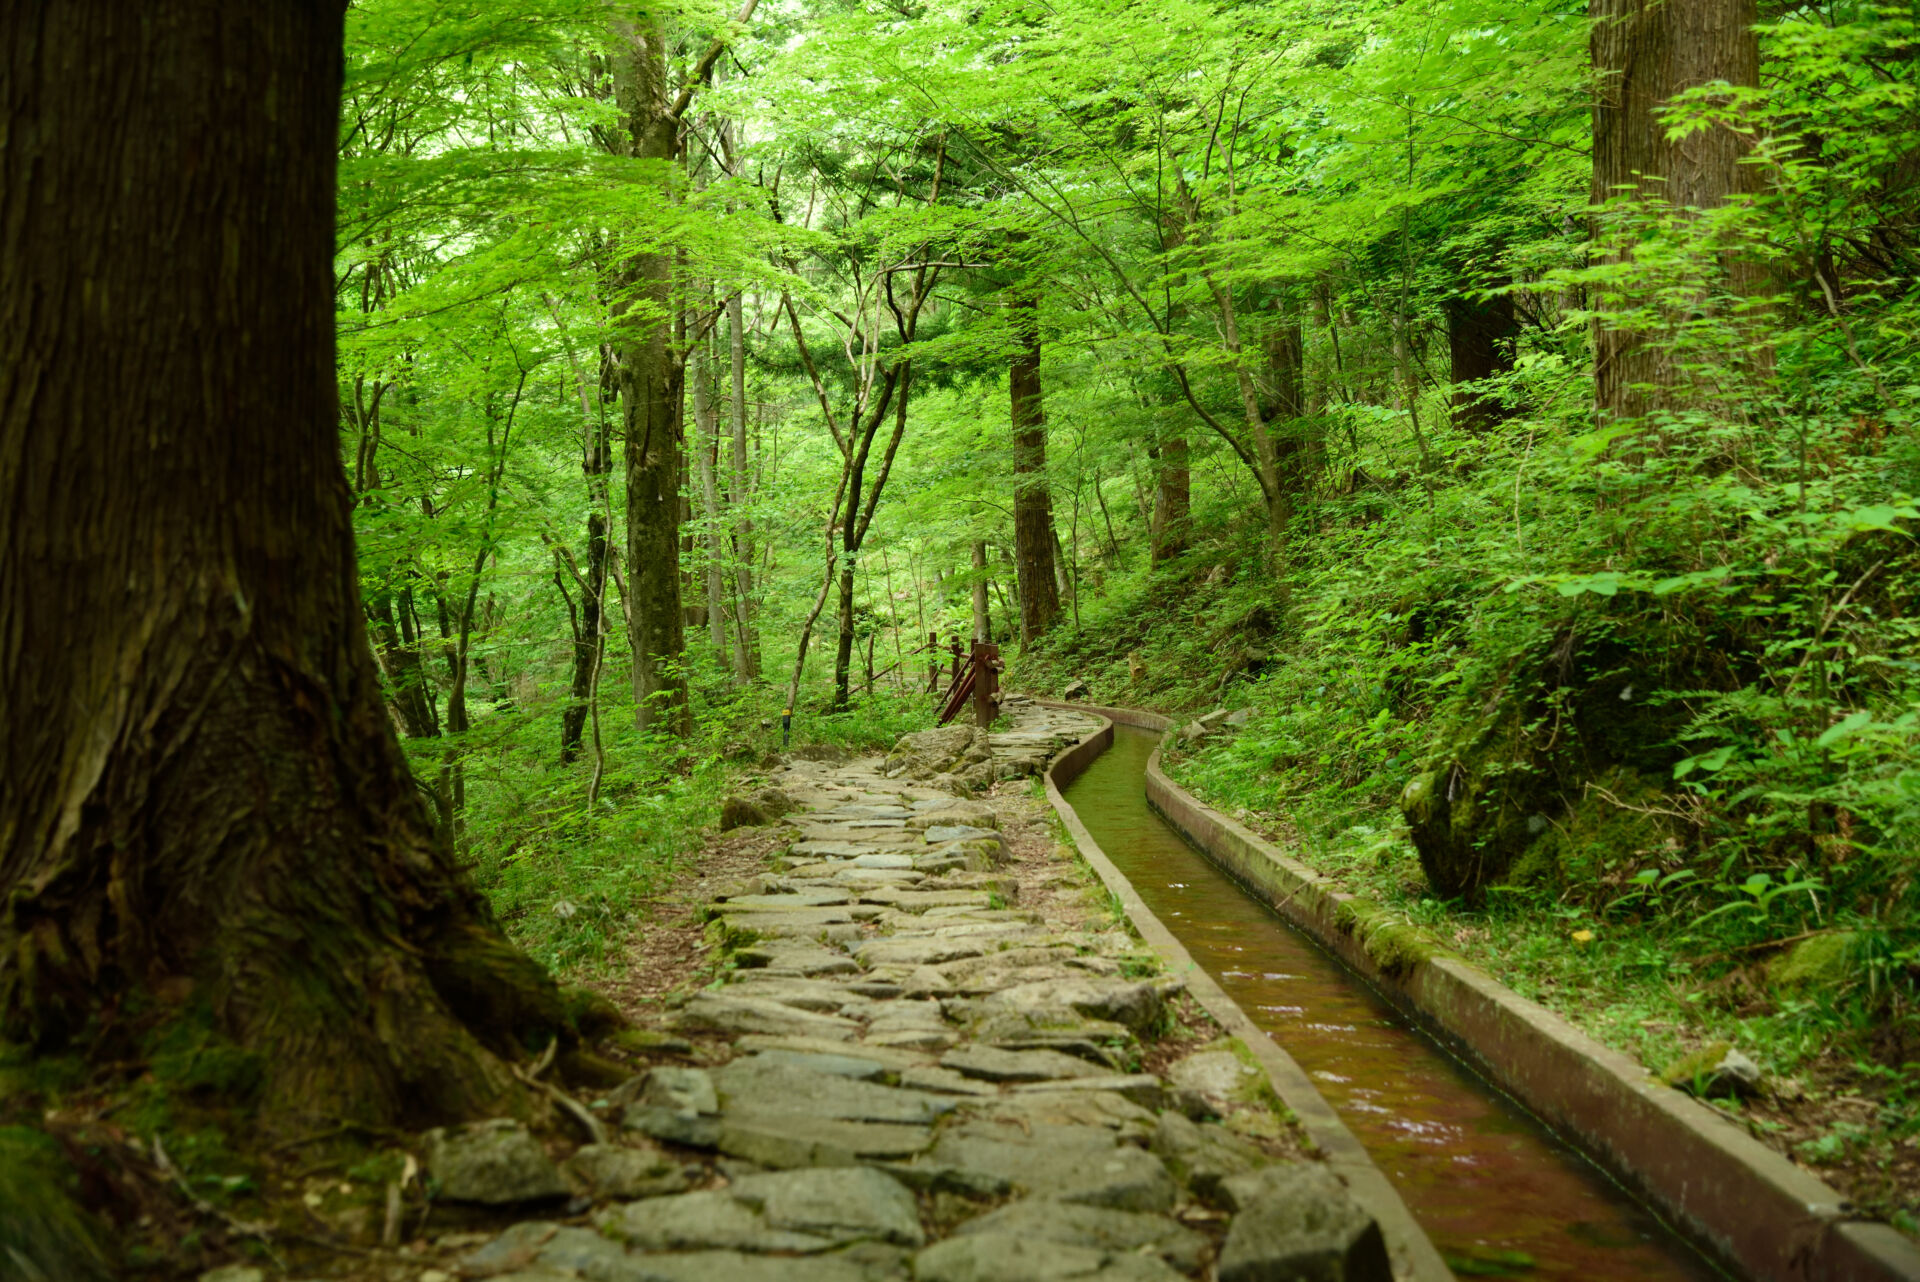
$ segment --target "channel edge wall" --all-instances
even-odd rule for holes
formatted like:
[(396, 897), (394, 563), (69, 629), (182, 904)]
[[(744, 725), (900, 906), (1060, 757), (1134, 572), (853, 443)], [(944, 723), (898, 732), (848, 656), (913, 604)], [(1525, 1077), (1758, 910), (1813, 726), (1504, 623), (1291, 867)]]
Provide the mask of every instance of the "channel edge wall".
[[(1462, 959), (1441, 955), (1389, 971), (1367, 952), (1363, 918), (1344, 907), (1357, 898), (1197, 799), (1164, 775), (1157, 746), (1145, 771), (1148, 804), (1228, 872), (1552, 1129), (1577, 1141), (1580, 1147), (1669, 1222), (1733, 1272), (1766, 1282), (1920, 1282), (1920, 1248), (1885, 1223), (1856, 1219), (1838, 1191), (1757, 1140), (1711, 1108), (1653, 1078), (1638, 1062), (1605, 1046)], [(1137, 710), (1039, 700), (1147, 730), (1166, 731), (1169, 719)]]

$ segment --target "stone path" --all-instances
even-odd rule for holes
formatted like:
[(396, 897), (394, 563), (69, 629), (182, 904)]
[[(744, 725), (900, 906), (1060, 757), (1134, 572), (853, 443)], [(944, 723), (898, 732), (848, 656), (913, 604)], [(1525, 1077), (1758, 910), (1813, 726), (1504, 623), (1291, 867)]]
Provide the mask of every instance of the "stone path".
[[(566, 1154), (504, 1120), (432, 1135), (428, 1166), (444, 1202), (479, 1204), (516, 1220), (505, 1231), (444, 1237), (425, 1282), (456, 1276), (514, 1282), (884, 1282), (1171, 1282), (1175, 1279), (1389, 1279), (1380, 1232), (1321, 1164), (1301, 1158), (1303, 1143), (1241, 1048), (1221, 1037), (1109, 910), (1085, 869), (1053, 841), (1025, 777), (1098, 723), (1014, 699), (1011, 731), (988, 736), (961, 727), (907, 738), (889, 757), (842, 764), (792, 761), (751, 804), (786, 810), (790, 838), (768, 871), (732, 888), (710, 906), (710, 938), (731, 968), (679, 1008), (639, 1074), (591, 1106), (600, 1141)], [(990, 800), (971, 795), (1001, 780)]]

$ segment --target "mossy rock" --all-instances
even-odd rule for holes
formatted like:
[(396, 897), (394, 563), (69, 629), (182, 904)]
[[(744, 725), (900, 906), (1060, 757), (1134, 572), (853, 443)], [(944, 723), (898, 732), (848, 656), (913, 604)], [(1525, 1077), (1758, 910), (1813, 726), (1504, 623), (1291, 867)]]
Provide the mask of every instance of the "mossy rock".
[(78, 1179), (59, 1144), (47, 1134), (27, 1127), (0, 1127), (0, 1262), (4, 1262), (3, 1276), (25, 1282), (104, 1282), (115, 1274), (115, 1263), (100, 1225), (75, 1201)]
[(1437, 894), (1476, 905), (1493, 885), (1552, 883), (1589, 864), (1597, 852), (1665, 845), (1671, 833), (1649, 827), (1650, 814), (1628, 817), (1588, 785), (1597, 783), (1619, 798), (1621, 786), (1643, 799), (1660, 791), (1648, 782), (1670, 776), (1677, 711), (1647, 698), (1658, 682), (1683, 678), (1646, 671), (1645, 645), (1630, 645), (1611, 634), (1605, 621), (1580, 625), (1594, 631), (1586, 640), (1572, 629), (1535, 633), (1515, 643), (1499, 666), (1467, 675), (1441, 715), (1422, 765), (1403, 792), (1400, 803), (1424, 872)]
[(1770, 987), (1785, 993), (1836, 993), (1856, 977), (1856, 966), (1852, 955), (1856, 937), (1853, 932), (1838, 931), (1816, 935), (1799, 943), (1772, 961), (1767, 968), (1767, 980)]
[(1579, 800), (1554, 820), (1542, 818), (1539, 834), (1510, 867), (1504, 884), (1549, 890), (1597, 881), (1610, 870), (1623, 866), (1640, 867), (1680, 849), (1684, 840), (1673, 817), (1663, 812), (1664, 791), (1658, 784), (1630, 768), (1620, 767), (1606, 771), (1588, 785)]

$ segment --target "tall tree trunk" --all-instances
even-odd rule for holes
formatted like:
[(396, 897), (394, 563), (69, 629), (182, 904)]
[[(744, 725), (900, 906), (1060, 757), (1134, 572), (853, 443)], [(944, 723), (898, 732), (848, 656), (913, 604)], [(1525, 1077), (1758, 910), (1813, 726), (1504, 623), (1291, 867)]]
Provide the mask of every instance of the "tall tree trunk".
[(703, 341), (696, 347), (689, 366), (693, 387), (695, 437), (693, 454), (697, 468), (708, 527), (705, 563), (706, 622), (714, 665), (724, 671), (728, 666), (729, 636), (725, 607), (723, 537), (725, 518), (716, 472), (718, 464), (718, 408), (711, 393), (712, 373), (708, 342)]
[(735, 585), (734, 670), (736, 683), (745, 683), (759, 675), (759, 645), (755, 622), (754, 526), (748, 513), (751, 484), (746, 402), (744, 321), (742, 296), (736, 293), (727, 300), (731, 386), (730, 405), (731, 431), (729, 501), (735, 514), (732, 538), (734, 556), (733, 579)]
[[(631, 315), (624, 301), (613, 308), (625, 320), (617, 345), (627, 484), (627, 567), (637, 727), (686, 734), (691, 728), (687, 684), (681, 665), (685, 650), (680, 565), (680, 485), (682, 468), (678, 405), (682, 383), (670, 347), (670, 257), (664, 253), (636, 253), (622, 268), (621, 292), (639, 304), (639, 315)], [(676, 152), (677, 121), (668, 98), (664, 33), (653, 18), (614, 23), (623, 50), (616, 60), (615, 93), (626, 123), (631, 158), (659, 162), (658, 182), (668, 183), (667, 165)]]
[(984, 540), (975, 540), (972, 544), (973, 585), (971, 598), (973, 627), (972, 640), (986, 644), (992, 640), (986, 544)]
[[(43, 1047), (96, 1032), (104, 1055), (141, 1042), (141, 1021), (196, 1020), (261, 1057), (265, 1126), (306, 1131), (319, 1118), (403, 1124), (524, 1109), (523, 1090), (506, 1064), (562, 1023), (553, 983), (505, 940), (428, 820), (385, 711), (363, 623), (334, 383), (333, 212), (344, 5), (194, 0), (131, 7), (113, 0), (25, 0), (0, 11), (11, 76), (0, 112), (0, 444), (0, 1004), (3, 1036)], [(191, 987), (193, 1001), (180, 1007), (126, 1000)]]
[(1183, 433), (1172, 432), (1162, 437), (1154, 453), (1154, 483), (1151, 534), (1151, 565), (1157, 566), (1186, 552), (1189, 546), (1190, 532), (1190, 447)]
[(1480, 381), (1512, 372), (1519, 327), (1512, 297), (1503, 293), (1483, 300), (1462, 294), (1448, 300), (1444, 308), (1449, 342), (1453, 421), (1458, 428), (1475, 432), (1486, 431), (1510, 415), (1510, 409), (1475, 386)]
[(1056, 580), (1051, 495), (1046, 470), (1046, 430), (1040, 373), (1041, 351), (1037, 320), (1037, 298), (1025, 293), (1010, 303), (1010, 319), (1015, 341), (1009, 372), (1015, 483), (1014, 502), (1014, 538), (1021, 585), (1021, 638), (1023, 646), (1046, 632), (1057, 622), (1061, 609)]
[[(1742, 187), (1747, 138), (1724, 126), (1692, 132), (1680, 140), (1668, 140), (1658, 114), (1677, 93), (1715, 81), (1743, 87), (1759, 83), (1756, 0), (1590, 0), (1592, 66), (1599, 83), (1593, 108), (1591, 199), (1596, 206), (1622, 194), (1654, 198), (1679, 209), (1713, 209)], [(1635, 419), (1666, 405), (1682, 378), (1662, 344), (1632, 329), (1611, 327), (1602, 317), (1595, 326), (1596, 404), (1602, 419)], [(1629, 246), (1604, 246), (1603, 256), (1617, 261), (1632, 254)], [(1757, 286), (1757, 273), (1735, 273), (1752, 277), (1741, 284)]]
[(562, 714), (561, 761), (568, 764), (578, 758), (590, 713), (594, 714), (596, 751), (599, 741), (599, 723), (594, 709), (608, 630), (605, 609), (609, 554), (610, 477), (614, 463), (605, 412), (597, 412), (590, 400), (583, 371), (576, 364), (573, 369), (583, 422), (582, 465), (589, 508), (587, 523), (587, 563), (583, 573), (570, 557), (569, 568), (581, 578), (580, 626), (575, 639), (568, 703)]

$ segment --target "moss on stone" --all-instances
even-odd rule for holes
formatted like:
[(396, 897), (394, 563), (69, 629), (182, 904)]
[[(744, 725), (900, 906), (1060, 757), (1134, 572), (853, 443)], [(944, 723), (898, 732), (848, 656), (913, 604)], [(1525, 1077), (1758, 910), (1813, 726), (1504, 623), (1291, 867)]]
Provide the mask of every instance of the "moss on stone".
[(1731, 1048), (1731, 1044), (1726, 1041), (1714, 1041), (1677, 1059), (1661, 1073), (1661, 1080), (1670, 1087), (1685, 1088), (1705, 1078), (1724, 1060)]
[(1855, 977), (1856, 966), (1852, 956), (1855, 934), (1846, 930), (1816, 935), (1799, 943), (1770, 963), (1767, 968), (1767, 981), (1772, 988), (1790, 993), (1837, 993)]
[(1506, 885), (1551, 890), (1600, 880), (1607, 872), (1626, 866), (1638, 867), (1669, 855), (1683, 846), (1684, 838), (1663, 802), (1663, 790), (1657, 783), (1631, 768), (1619, 767), (1603, 772), (1562, 815), (1550, 821), (1543, 814), (1538, 821), (1541, 832), (1511, 866), (1505, 880)]
[(1368, 900), (1355, 898), (1342, 901), (1336, 911), (1336, 926), (1345, 934), (1359, 941), (1364, 952), (1385, 974), (1402, 976), (1414, 967), (1448, 953), (1439, 940), (1421, 928)]

